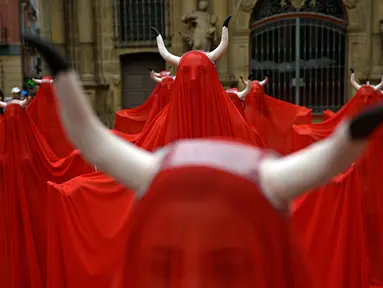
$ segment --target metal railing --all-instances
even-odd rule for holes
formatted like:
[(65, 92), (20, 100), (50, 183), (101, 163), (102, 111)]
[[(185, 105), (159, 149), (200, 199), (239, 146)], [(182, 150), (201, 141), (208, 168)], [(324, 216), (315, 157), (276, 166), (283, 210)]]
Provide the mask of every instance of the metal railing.
[(268, 75), (271, 81), (265, 88), (269, 95), (282, 100), (311, 108), (314, 112), (321, 112), (326, 109), (337, 110), (347, 101), (346, 88), (347, 83), (346, 76), (346, 29), (345, 25), (322, 19), (296, 16), (291, 18), (278, 19), (256, 26), (251, 35), (251, 60), (250, 67), (255, 70), (258, 80)]
[(129, 47), (156, 46), (156, 37), (151, 30), (152, 26), (157, 28), (161, 32), (164, 39), (169, 45), (169, 41), (171, 22), (170, 16), (171, 10), (171, 0), (113, 0), (113, 24), (114, 38), (120, 47)]

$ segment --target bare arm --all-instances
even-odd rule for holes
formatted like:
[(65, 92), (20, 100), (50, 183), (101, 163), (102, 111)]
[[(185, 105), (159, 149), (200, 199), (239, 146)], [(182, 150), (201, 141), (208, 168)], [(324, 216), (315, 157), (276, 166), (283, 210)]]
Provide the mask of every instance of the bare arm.
[(2, 101), (0, 101), (0, 108), (5, 108), (7, 105), (7, 103)]

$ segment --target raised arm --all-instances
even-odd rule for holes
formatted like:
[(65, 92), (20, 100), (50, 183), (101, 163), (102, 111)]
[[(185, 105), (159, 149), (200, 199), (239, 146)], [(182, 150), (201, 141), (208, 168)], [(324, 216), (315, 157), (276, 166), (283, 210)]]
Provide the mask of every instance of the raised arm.
[(275, 200), (280, 203), (290, 201), (307, 191), (327, 183), (338, 174), (343, 172), (350, 167), (352, 163), (360, 157), (367, 143), (369, 135), (376, 129), (383, 120), (383, 106), (372, 108), (356, 117), (350, 121), (344, 121), (331, 136), (324, 140), (318, 142), (298, 152), (281, 158), (264, 160), (261, 165), (260, 174), (262, 184), (265, 194), (271, 199)]
[(71, 70), (67, 61), (63, 58), (55, 47), (48, 41), (32, 35), (27, 34), (24, 38), (29, 45), (37, 49), (45, 59), (55, 77), (56, 94), (60, 103), (60, 116), (64, 127), (70, 140), (82, 153), (87, 160), (98, 168), (114, 177), (129, 188), (138, 191), (150, 181), (157, 171), (159, 163), (159, 158), (148, 152), (129, 143), (114, 135), (102, 124), (93, 111), (86, 97), (77, 73)]

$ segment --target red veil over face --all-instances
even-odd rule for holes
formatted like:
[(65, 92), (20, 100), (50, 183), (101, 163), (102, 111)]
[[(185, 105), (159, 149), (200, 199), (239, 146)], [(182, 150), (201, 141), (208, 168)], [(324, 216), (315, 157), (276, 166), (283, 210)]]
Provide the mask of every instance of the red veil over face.
[(265, 94), (263, 86), (257, 81), (253, 81), (252, 86), (252, 91), (246, 96), (244, 113), (247, 121), (253, 125), (260, 134), (264, 141), (267, 147), (276, 151), (281, 154), (285, 155), (291, 153), (293, 149), (293, 124), (307, 124), (311, 123), (311, 109), (286, 102), (272, 97)]
[(231, 138), (243, 139), (258, 146), (263, 146), (263, 142), (259, 135), (253, 127), (246, 122), (227, 96), (225, 91), (219, 80), (217, 72), (214, 64), (203, 51), (191, 51), (182, 56), (180, 63), (179, 63), (175, 81), (172, 87), (170, 103), (147, 128), (143, 131), (139, 137), (128, 138), (139, 146), (149, 150), (161, 147), (175, 140), (189, 138), (201, 138), (217, 136), (221, 136)]
[[(288, 217), (274, 210), (257, 187), (257, 174), (250, 172), (248, 177), (241, 177), (217, 168), (200, 165), (188, 165), (176, 164), (170, 168), (167, 163), (153, 182), (147, 195), (141, 200), (132, 216), (132, 224), (129, 236), (126, 269), (126, 287), (142, 288), (147, 287), (159, 288), (172, 287), (209, 287), (214, 288), (231, 287), (247, 288), (286, 287), (313, 287), (295, 241), (291, 236)], [(230, 150), (238, 156), (254, 159), (254, 152), (238, 154)], [(252, 166), (256, 161), (250, 161)], [(236, 164), (242, 167), (246, 164)], [(238, 161), (244, 163), (249, 161)]]

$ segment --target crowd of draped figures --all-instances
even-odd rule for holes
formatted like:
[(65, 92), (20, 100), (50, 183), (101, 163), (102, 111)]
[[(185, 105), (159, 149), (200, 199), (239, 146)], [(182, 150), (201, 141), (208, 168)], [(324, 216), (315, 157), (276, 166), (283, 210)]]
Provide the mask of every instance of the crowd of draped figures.
[[(25, 110), (19, 105), (8, 105), (0, 124), (0, 269), (1, 288), (22, 287), (107, 287), (122, 288), (124, 268), (129, 260), (125, 256), (129, 219), (134, 202), (134, 194), (107, 175), (87, 163), (67, 139), (60, 122), (57, 110), (54, 83), (42, 81), (37, 95)], [(141, 106), (116, 112), (114, 134), (152, 152), (177, 139), (192, 138), (227, 137), (259, 147), (271, 149), (285, 156), (329, 136), (343, 119), (356, 114), (368, 106), (379, 102), (383, 96), (382, 92), (369, 85), (357, 85), (353, 73), (351, 79), (356, 91), (350, 101), (336, 113), (326, 110), (324, 122), (312, 125), (312, 113), (310, 109), (279, 100), (264, 92), (264, 85), (274, 85), (266, 79), (243, 80), (243, 90), (231, 89), (225, 91), (221, 84), (206, 78), (205, 91), (196, 91), (205, 102), (194, 103), (191, 97), (183, 97), (186, 91), (192, 91), (194, 87), (181, 87), (176, 78), (183, 76), (166, 71), (149, 71), (147, 80), (157, 82), (156, 87)], [(383, 180), (381, 176), (383, 159), (382, 137), (374, 137), (361, 160), (327, 184), (300, 198), (291, 205), (292, 227), (305, 253), (312, 259), (323, 282), (321, 288), (364, 288), (383, 285)]]

